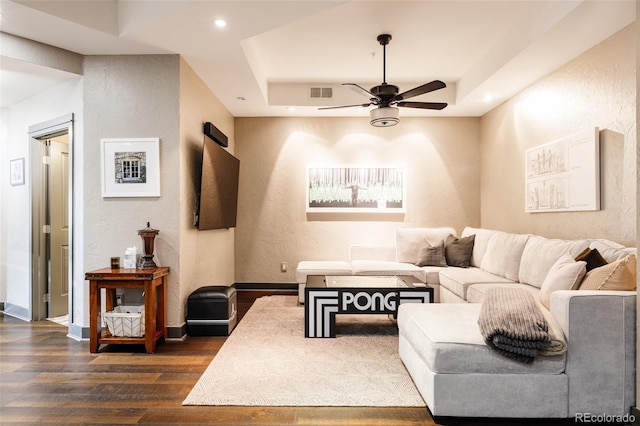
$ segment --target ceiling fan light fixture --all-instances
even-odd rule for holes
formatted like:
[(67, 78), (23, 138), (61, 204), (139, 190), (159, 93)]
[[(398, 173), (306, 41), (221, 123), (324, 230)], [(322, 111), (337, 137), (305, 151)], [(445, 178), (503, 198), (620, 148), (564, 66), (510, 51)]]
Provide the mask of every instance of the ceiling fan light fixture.
[(394, 107), (380, 107), (370, 110), (371, 125), (377, 127), (387, 127), (396, 125), (399, 121), (399, 112), (398, 108)]

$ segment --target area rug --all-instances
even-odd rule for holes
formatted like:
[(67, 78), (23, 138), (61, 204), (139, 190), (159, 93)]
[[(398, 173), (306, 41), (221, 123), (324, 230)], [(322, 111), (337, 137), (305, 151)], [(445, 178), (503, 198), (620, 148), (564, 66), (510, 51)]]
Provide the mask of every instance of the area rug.
[(296, 296), (267, 296), (257, 300), (227, 340), (183, 403), (183, 405), (282, 406), (364, 406), (425, 407), (424, 402), (399, 358), (397, 325), (386, 316), (370, 315), (337, 316), (337, 338), (314, 339), (304, 338), (304, 306), (298, 305)]

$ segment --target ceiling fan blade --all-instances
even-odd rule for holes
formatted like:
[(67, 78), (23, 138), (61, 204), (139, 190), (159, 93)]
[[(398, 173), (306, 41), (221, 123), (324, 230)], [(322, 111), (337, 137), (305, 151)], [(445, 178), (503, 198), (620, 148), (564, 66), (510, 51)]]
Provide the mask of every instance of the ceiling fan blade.
[(359, 107), (363, 107), (363, 108), (367, 107), (371, 105), (371, 103), (364, 103), (366, 104), (361, 104), (347, 105), (339, 106), (323, 107), (319, 107), (318, 110), (336, 109), (340, 108)]
[(445, 108), (448, 104), (447, 103), (427, 102), (398, 102), (397, 105), (399, 107), (406, 107), (413, 108), (428, 109), (441, 110)]
[(357, 84), (353, 83), (344, 83), (342, 85), (344, 86), (348, 86), (354, 91), (359, 94), (363, 95), (369, 98), (370, 99), (377, 99), (379, 100), (380, 98)]
[(414, 88), (399, 94), (394, 97), (393, 101), (399, 101), (441, 89), (446, 87), (445, 83), (439, 80), (435, 80), (430, 82)]

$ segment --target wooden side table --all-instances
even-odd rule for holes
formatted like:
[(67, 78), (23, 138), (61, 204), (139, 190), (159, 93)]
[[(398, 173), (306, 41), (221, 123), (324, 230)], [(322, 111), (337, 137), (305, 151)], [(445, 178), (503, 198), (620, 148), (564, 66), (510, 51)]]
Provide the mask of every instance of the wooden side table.
[[(160, 267), (153, 269), (140, 270), (136, 269), (117, 269), (105, 268), (85, 273), (85, 279), (89, 281), (90, 289), (90, 353), (98, 352), (100, 344), (144, 344), (147, 353), (155, 352), (157, 339), (163, 341), (167, 338), (166, 315), (167, 285), (169, 267)], [(119, 337), (113, 336), (107, 331), (102, 333), (101, 320), (101, 292), (102, 288), (106, 289), (106, 311), (113, 310), (116, 298), (116, 289), (121, 288), (128, 289), (142, 289), (145, 293), (144, 301), (145, 305), (145, 314), (144, 319), (145, 333), (144, 337)]]

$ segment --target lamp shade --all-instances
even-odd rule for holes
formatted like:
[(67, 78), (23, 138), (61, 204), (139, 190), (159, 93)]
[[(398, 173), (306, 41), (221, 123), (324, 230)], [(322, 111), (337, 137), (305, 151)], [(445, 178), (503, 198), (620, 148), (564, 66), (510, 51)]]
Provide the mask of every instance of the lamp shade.
[(399, 122), (399, 112), (398, 108), (394, 107), (381, 107), (370, 110), (370, 117), (371, 119), (370, 124), (376, 127), (387, 127), (395, 125)]

